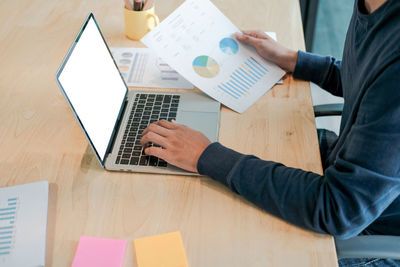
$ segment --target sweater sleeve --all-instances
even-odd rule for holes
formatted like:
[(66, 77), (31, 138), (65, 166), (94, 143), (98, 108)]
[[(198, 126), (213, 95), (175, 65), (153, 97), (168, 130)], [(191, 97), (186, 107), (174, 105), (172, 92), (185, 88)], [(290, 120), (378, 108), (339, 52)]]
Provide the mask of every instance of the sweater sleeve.
[(309, 230), (333, 235), (339, 238), (349, 238), (358, 234), (374, 221), (394, 200), (400, 196), (400, 95), (396, 73), (400, 73), (400, 63), (398, 67), (382, 75), (372, 84), (360, 106), (360, 112), (364, 111), (374, 115), (368, 116), (360, 116), (360, 120), (354, 124), (346, 141), (333, 164), (326, 169), (323, 176), (314, 173), (287, 167), (279, 163), (262, 160), (254, 156), (241, 154), (216, 143), (209, 145), (200, 157), (198, 164), (199, 173), (206, 175), (226, 185), (233, 191), (243, 196), (263, 209), (291, 223)]
[(324, 57), (309, 53), (298, 51), (298, 57), (293, 75), (296, 78), (304, 80), (313, 82), (322, 88), (326, 90), (332, 94), (336, 96), (343, 97), (342, 85), (341, 80), (341, 62), (331, 57)]

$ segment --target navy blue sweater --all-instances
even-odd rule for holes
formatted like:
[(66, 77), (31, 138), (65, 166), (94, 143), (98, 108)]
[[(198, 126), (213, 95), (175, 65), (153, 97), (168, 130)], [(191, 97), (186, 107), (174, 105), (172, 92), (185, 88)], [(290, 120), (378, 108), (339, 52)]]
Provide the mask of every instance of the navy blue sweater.
[(322, 57), (306, 53), (300, 51), (294, 73), (295, 77), (313, 82), (335, 95), (344, 97), (345, 101), (339, 137), (324, 164), (324, 176), (289, 167), (279, 163), (262, 160), (254, 156), (241, 154), (216, 143), (209, 145), (200, 157), (197, 167), (199, 172), (221, 182), (237, 193), (274, 215), (303, 228), (322, 233), (327, 233), (340, 238), (348, 238), (360, 234), (381, 234), (400, 235), (400, 0), (389, 0), (373, 13), (368, 15), (363, 12), (364, 0), (357, 0), (347, 34), (342, 63), (330, 57)]

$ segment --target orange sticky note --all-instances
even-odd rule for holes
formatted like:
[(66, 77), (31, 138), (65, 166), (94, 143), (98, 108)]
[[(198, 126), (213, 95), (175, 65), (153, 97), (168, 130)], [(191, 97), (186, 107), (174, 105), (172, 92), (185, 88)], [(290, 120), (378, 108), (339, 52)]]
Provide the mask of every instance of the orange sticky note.
[(174, 232), (165, 234), (142, 238), (134, 240), (134, 242), (138, 267), (188, 267), (188, 265), (183, 244), (182, 238), (180, 232)]

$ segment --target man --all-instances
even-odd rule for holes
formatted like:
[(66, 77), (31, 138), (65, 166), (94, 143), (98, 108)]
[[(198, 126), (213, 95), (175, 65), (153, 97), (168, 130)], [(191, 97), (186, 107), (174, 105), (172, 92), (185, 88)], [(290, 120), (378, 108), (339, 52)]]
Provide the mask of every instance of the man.
[[(146, 154), (159, 157), (174, 165), (193, 172), (198, 172), (219, 181), (267, 211), (298, 226), (317, 232), (330, 234), (336, 237), (345, 239), (361, 234), (375, 234), (400, 235), (400, 0), (356, 0), (353, 14), (348, 30), (342, 62), (329, 57), (322, 57), (302, 52), (297, 52), (283, 47), (261, 32), (255, 31), (248, 31), (235, 35), (237, 39), (256, 48), (257, 52), (266, 59), (275, 63), (298, 78), (314, 82), (323, 88), (335, 95), (344, 97), (345, 102), (339, 136), (333, 145), (321, 152), (324, 168), (324, 176), (297, 169), (287, 167), (275, 162), (264, 161), (253, 156), (240, 154), (225, 147), (218, 143), (211, 143), (200, 133), (174, 122), (160, 121), (152, 124), (143, 132), (142, 145), (152, 142), (162, 146), (162, 148), (150, 147), (145, 148)], [(375, 266), (400, 265), (400, 261), (387, 260), (350, 259), (339, 261), (342, 266), (353, 264)]]

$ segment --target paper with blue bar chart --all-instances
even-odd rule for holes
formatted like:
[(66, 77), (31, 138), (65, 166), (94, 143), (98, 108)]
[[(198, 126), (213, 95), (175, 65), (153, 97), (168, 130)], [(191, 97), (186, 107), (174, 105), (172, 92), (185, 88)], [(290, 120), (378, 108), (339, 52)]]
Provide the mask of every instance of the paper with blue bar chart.
[(47, 181), (43, 181), (23, 185), (0, 188), (0, 266), (45, 266), (46, 231), (47, 223), (48, 199), (48, 190), (49, 186)]
[(279, 81), (284, 76), (285, 72), (274, 64), (267, 61), (258, 55), (254, 48), (243, 44), (236, 40), (232, 35), (240, 30), (208, 0), (187, 0), (153, 30), (142, 38), (142, 42), (154, 51), (167, 63), (187, 80), (204, 92), (226, 106), (240, 113), (244, 112), (248, 108)]

